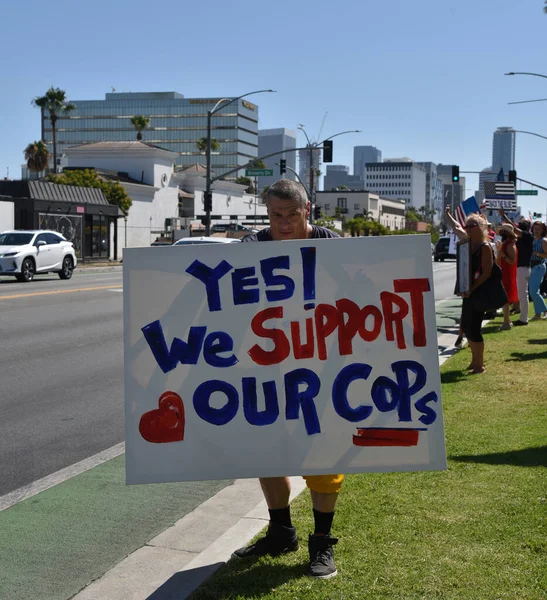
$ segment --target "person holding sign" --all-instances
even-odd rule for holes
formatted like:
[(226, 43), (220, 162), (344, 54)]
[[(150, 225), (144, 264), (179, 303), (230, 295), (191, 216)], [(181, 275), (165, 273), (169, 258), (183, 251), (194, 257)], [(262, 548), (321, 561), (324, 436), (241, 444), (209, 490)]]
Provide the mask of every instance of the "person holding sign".
[(486, 220), (482, 215), (474, 214), (467, 218), (465, 229), (470, 240), (473, 281), (470, 294), (462, 294), (463, 298), (461, 326), (469, 342), (472, 354), (472, 360), (467, 370), (474, 374), (479, 374), (485, 372), (484, 359), (484, 339), (482, 335), (482, 322), (485, 317), (485, 311), (477, 309), (472, 295), (490, 278), (494, 261), (493, 249), (488, 241), (488, 229)]
[[(281, 179), (268, 189), (266, 197), (270, 227), (242, 239), (242, 242), (254, 242), (325, 238), (338, 238), (338, 235), (325, 228), (309, 224), (310, 205), (303, 186), (291, 180)], [(337, 570), (335, 565), (333, 547), (339, 540), (330, 535), (337, 500), (344, 478), (343, 474), (306, 476), (306, 483), (311, 493), (315, 526), (314, 534), (309, 536), (308, 543), (310, 561), (309, 574), (315, 578), (326, 579), (336, 576)], [(255, 543), (235, 551), (233, 556), (237, 558), (258, 557), (266, 555), (277, 555), (297, 550), (299, 546), (296, 530), (291, 521), (290, 506), (290, 479), (286, 477), (260, 478), (260, 482), (269, 510), (270, 520), (267, 534)]]

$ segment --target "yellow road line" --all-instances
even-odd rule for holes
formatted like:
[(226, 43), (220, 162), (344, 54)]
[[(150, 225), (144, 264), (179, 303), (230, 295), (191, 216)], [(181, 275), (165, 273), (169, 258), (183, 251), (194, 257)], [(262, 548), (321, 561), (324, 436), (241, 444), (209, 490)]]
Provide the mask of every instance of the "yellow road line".
[(28, 293), (24, 294), (20, 294), (8, 295), (4, 296), (0, 295), (0, 300), (11, 299), (40, 296), (50, 295), (54, 295), (79, 292), (89, 291), (110, 289), (117, 288), (122, 288), (122, 285), (109, 285), (105, 286), (92, 287), (50, 291)]

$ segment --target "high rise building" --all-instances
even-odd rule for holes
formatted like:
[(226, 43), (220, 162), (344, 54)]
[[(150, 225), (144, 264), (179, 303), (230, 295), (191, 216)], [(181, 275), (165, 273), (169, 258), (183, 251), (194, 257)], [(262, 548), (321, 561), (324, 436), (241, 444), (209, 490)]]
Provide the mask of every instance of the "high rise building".
[[(64, 148), (92, 142), (109, 141), (134, 141), (137, 133), (131, 123), (132, 116), (142, 115), (150, 119), (148, 127), (142, 131), (142, 141), (177, 153), (176, 163), (182, 166), (206, 163), (205, 153), (199, 150), (196, 145), (199, 140), (207, 136), (207, 112), (215, 106), (220, 98), (186, 98), (177, 92), (151, 92), (147, 93), (107, 93), (104, 100), (72, 100), (77, 109), (67, 114), (60, 114), (57, 123), (57, 156), (61, 158)], [(211, 165), (217, 176), (257, 157), (258, 143), (258, 107), (243, 98), (221, 109), (212, 116), (212, 137), (220, 144), (220, 148), (212, 153)], [(52, 132), (48, 114), (44, 112), (42, 124), (42, 137), (52, 153)], [(227, 177), (232, 180), (238, 173)]]
[(326, 170), (326, 174), (323, 183), (323, 187), (325, 191), (335, 190), (340, 186), (348, 187), (349, 167), (345, 165), (336, 165), (328, 164)]
[[(459, 183), (454, 183), (452, 180), (452, 169), (453, 165), (449, 165), (437, 164), (437, 174), (442, 183), (442, 206), (451, 206), (454, 210), (465, 198), (465, 188), (466, 182), (465, 177), (460, 176)], [(453, 193), (454, 198), (451, 197)]]
[(314, 189), (317, 190), (319, 186), (319, 177), (316, 172), (320, 171), (321, 163), (321, 150), (317, 149), (310, 152), (310, 149), (298, 150), (299, 166), (299, 177), (309, 189), (310, 181), (310, 154), (313, 153), (313, 167), (315, 172), (314, 185)]
[(506, 180), (508, 172), (515, 169), (515, 155), (516, 131), (509, 127), (500, 127), (494, 132), (493, 137), (492, 170), (498, 173), (500, 169), (503, 169)]
[(443, 204), (442, 199), (443, 183), (437, 172), (437, 164), (430, 162), (418, 162), (417, 164), (423, 167), (426, 173), (426, 182), (425, 205), (428, 209), (436, 211), (436, 221), (442, 217)]
[(404, 199), (407, 207), (421, 208), (426, 202), (426, 170), (420, 165), (410, 160), (400, 161), (391, 161), (371, 163), (366, 163), (365, 187), (372, 192), (388, 198)]
[(382, 152), (378, 149), (372, 146), (354, 146), (354, 156), (353, 175), (358, 176), (364, 180), (365, 178), (366, 163), (377, 163), (382, 162)]
[[(275, 152), (279, 152), (296, 148), (296, 133), (291, 130), (283, 128), (259, 130), (258, 135), (258, 157)], [(281, 177), (295, 180), (295, 175), (291, 169), (296, 170), (296, 151), (264, 159), (264, 161), (268, 169), (272, 169), (275, 173), (270, 177), (258, 177), (259, 190), (271, 185), (281, 178), (278, 164), (281, 158), (286, 160), (287, 172)]]

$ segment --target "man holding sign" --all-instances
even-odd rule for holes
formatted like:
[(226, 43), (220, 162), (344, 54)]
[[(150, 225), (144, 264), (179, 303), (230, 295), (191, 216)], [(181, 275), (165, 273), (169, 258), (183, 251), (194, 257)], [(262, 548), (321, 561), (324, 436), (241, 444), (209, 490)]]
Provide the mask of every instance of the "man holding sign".
[[(338, 235), (325, 228), (309, 224), (310, 205), (303, 187), (294, 181), (281, 179), (269, 188), (266, 199), (271, 227), (242, 239), (243, 242), (277, 241), (303, 239), (328, 238), (338, 238)], [(308, 543), (310, 562), (309, 574), (314, 577), (324, 579), (336, 576), (337, 571), (334, 560), (333, 546), (339, 541), (330, 535), (336, 503), (344, 477), (342, 474), (309, 476), (304, 478), (311, 493), (315, 526), (314, 534), (309, 536)], [(291, 522), (290, 505), (290, 479), (286, 477), (260, 478), (260, 483), (268, 506), (270, 521), (267, 534), (255, 543), (234, 552), (235, 558), (257, 557), (265, 555), (276, 555), (297, 550), (299, 546), (296, 531)]]
[[(126, 481), (132, 484), (248, 478), (259, 478), (271, 514), (267, 535), (256, 543), (235, 552), (237, 558), (284, 554), (298, 549), (297, 533), (291, 522), (288, 475), (304, 475), (311, 492), (315, 521), (314, 533), (309, 537), (310, 575), (326, 579), (336, 575), (333, 548), (337, 541), (330, 533), (343, 475), (331, 474), (446, 469), (430, 248), (428, 236), (323, 240), (338, 237), (326, 229), (308, 224), (310, 206), (301, 186), (283, 179), (270, 188), (267, 199), (271, 227), (219, 252), (217, 245), (163, 249), (161, 256), (147, 248), (130, 248), (124, 256), (125, 381), (126, 419)], [(287, 241), (282, 243), (245, 245), (257, 241)]]

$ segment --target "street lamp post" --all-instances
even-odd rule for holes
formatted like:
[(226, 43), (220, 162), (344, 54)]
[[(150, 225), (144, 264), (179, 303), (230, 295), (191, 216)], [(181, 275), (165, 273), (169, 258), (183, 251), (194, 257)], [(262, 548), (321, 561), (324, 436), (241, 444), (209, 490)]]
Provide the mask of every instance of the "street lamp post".
[(529, 72), (508, 72), (508, 73), (503, 74), (507, 76), (522, 75), (536, 76), (538, 77), (547, 78), (547, 75)]
[[(309, 137), (302, 124), (299, 124), (298, 129), (304, 133), (307, 141), (307, 147), (309, 150), (309, 163), (310, 173), (309, 190), (310, 202), (312, 205), (309, 216), (309, 222), (313, 223), (313, 206), (315, 203), (315, 186), (314, 188), (315, 178), (313, 158), (314, 151), (321, 147), (322, 142), (312, 142)], [(338, 136), (353, 133), (360, 133), (362, 130), (347, 130), (335, 134), (322, 141), (329, 141)]]
[(206, 236), (210, 236), (212, 203), (211, 180), (211, 140), (212, 116), (222, 108), (226, 107), (230, 104), (248, 96), (260, 93), (272, 93), (276, 90), (268, 89), (263, 90), (259, 90), (247, 93), (231, 99), (224, 98), (219, 100), (212, 109), (207, 112), (207, 138), (206, 161), (206, 186), (204, 196), (205, 218), (205, 232)]
[[(547, 75), (531, 72), (510, 72), (503, 74), (507, 76), (522, 75), (533, 76), (547, 79)], [(538, 99), (534, 100), (520, 101), (513, 102), (509, 102), (508, 105), (527, 103), (531, 103), (538, 102), (547, 101), (547, 99)]]

